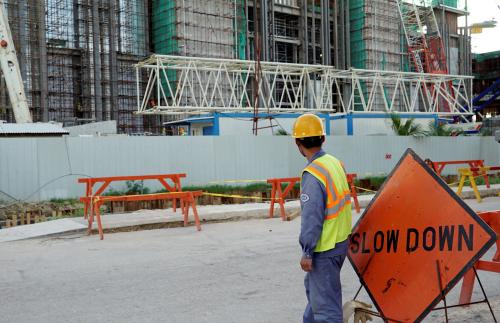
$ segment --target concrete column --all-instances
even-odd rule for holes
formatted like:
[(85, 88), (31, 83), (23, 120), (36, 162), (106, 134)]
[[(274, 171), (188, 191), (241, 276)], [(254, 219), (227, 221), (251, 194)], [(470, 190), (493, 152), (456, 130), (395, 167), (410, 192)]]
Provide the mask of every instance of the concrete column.
[(116, 0), (109, 0), (109, 24), (109, 35), (110, 51), (109, 55), (110, 77), (110, 109), (109, 113), (111, 120), (118, 120), (118, 103), (117, 98), (118, 94), (118, 90), (117, 59), (117, 47), (116, 49), (117, 37), (120, 36), (116, 34), (117, 12)]
[(342, 69), (346, 69), (346, 55), (348, 55), (345, 50), (346, 47), (345, 40), (346, 29), (345, 28), (346, 24), (345, 19), (345, 1), (342, 0), (337, 2), (337, 6), (335, 8), (336, 12), (333, 14), (337, 17), (339, 25), (336, 27), (336, 31), (338, 34), (338, 47), (339, 47), (337, 52), (339, 57), (338, 58), (339, 64), (337, 68)]
[(308, 0), (302, 0), (301, 7), (301, 15), (299, 33), (299, 37), (301, 41), (302, 49), (300, 57), (300, 62), (306, 64), (310, 63), (309, 62), (309, 57), (308, 52), (309, 40), (307, 27), (308, 25)]
[(338, 27), (338, 17), (337, 13), (338, 13), (337, 7), (338, 5), (336, 0), (333, 0), (333, 10), (332, 14), (333, 18), (333, 30), (330, 30), (330, 26), (328, 26), (329, 30), (334, 33), (334, 48), (335, 56), (332, 62), (336, 68), (340, 68), (339, 67), (340, 60), (339, 62), (340, 51)]
[(312, 59), (310, 63), (312, 64), (316, 64), (316, 31), (316, 22), (315, 5), (315, 1), (312, 1), (311, 20), (312, 20), (311, 29), (311, 35), (312, 55)]
[(45, 1), (34, 0), (33, 3), (36, 3), (36, 11), (38, 27), (37, 32), (38, 32), (39, 56), (39, 64), (40, 74), (39, 78), (40, 94), (40, 107), (42, 111), (42, 122), (49, 122), (48, 99), (48, 86), (47, 45), (46, 34), (45, 11)]
[(321, 37), (322, 59), (322, 65), (331, 65), (330, 37), (330, 11), (329, 0), (321, 0), (321, 31), (320, 33)]
[(96, 121), (103, 121), (102, 92), (102, 87), (101, 82), (102, 78), (101, 67), (100, 42), (101, 33), (100, 32), (99, 10), (100, 0), (96, 0), (91, 2), (92, 8), (92, 22), (93, 42), (92, 47), (94, 63), (94, 89), (95, 111), (95, 117)]

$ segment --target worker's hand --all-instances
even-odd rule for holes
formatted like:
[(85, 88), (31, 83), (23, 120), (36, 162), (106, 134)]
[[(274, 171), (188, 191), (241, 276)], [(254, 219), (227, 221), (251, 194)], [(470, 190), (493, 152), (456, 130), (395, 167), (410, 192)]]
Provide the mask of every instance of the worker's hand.
[(313, 268), (312, 263), (312, 258), (310, 258), (302, 257), (301, 261), (300, 262), (301, 267), (303, 271), (307, 272), (311, 272)]

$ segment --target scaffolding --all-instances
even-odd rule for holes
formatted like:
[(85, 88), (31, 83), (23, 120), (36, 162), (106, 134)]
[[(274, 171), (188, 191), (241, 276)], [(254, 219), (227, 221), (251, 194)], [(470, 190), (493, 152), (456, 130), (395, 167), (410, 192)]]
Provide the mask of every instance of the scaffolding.
[[(139, 0), (102, 0), (98, 1), (82, 0), (4, 0), (21, 66), (21, 70), (30, 108), (35, 121), (57, 121), (70, 125), (93, 121), (116, 120), (121, 133), (135, 133), (154, 130), (146, 128), (141, 116), (134, 116), (136, 83), (133, 65), (148, 55), (148, 36), (147, 1)], [(5, 85), (0, 83), (0, 119), (13, 121), (10, 105), (6, 98)], [(160, 123), (152, 126), (159, 130)]]
[(155, 53), (201, 57), (211, 57), (245, 59), (246, 55), (246, 12), (243, 0), (217, 0), (211, 1), (209, 6), (205, 0), (152, 0), (152, 45)]
[[(132, 114), (136, 109), (136, 79), (139, 80), (139, 92), (145, 92), (150, 71), (140, 70), (138, 77), (132, 66), (154, 52), (159, 54), (224, 59), (255, 60), (255, 20), (261, 33), (261, 62), (272, 61), (284, 63), (321, 64), (343, 70), (351, 68), (386, 71), (409, 71), (407, 50), (395, 0), (353, 0), (347, 1), (307, 0), (147, 0), (7, 0), (6, 4), (25, 83), (28, 101), (35, 121), (60, 121), (68, 124), (88, 121), (117, 120), (120, 133), (161, 132), (161, 125), (167, 118), (161, 116), (145, 117)], [(471, 46), (467, 35), (460, 35), (454, 23), (460, 13), (455, 0), (432, 0), (449, 60), (451, 74), (469, 75), (466, 52)], [(224, 106), (236, 87), (253, 98), (260, 95), (256, 90), (269, 91), (252, 86), (254, 79), (228, 78), (213, 73), (201, 75), (188, 81), (194, 86), (206, 86), (205, 91), (218, 90), (213, 99), (213, 106)], [(305, 91), (302, 97), (288, 91), (301, 85), (301, 74), (287, 74), (275, 77), (265, 73), (261, 76), (264, 83), (272, 81), (273, 91), (261, 95), (273, 95), (272, 102), (280, 102), (280, 108), (287, 109), (299, 105), (309, 110), (315, 102)], [(159, 81), (163, 87), (173, 89), (165, 100), (174, 100), (173, 96), (183, 83), (184, 70), (169, 68)], [(352, 92), (354, 84), (347, 82), (331, 89), (334, 109), (343, 106), (340, 100)], [(0, 119), (13, 120), (4, 81), (0, 78)], [(370, 107), (376, 111), (384, 111), (397, 84), (384, 84), (385, 95), (371, 102)], [(193, 95), (179, 97), (179, 104), (188, 106), (193, 102), (202, 100), (204, 93), (198, 92)], [(362, 78), (360, 85), (363, 96), (368, 97), (375, 81)], [(311, 88), (320, 89), (325, 85), (319, 75), (310, 76)], [(359, 96), (353, 96), (353, 111), (363, 111), (366, 107)], [(158, 94), (146, 103), (150, 108), (165, 105)], [(245, 98), (240, 105), (250, 109), (255, 100)], [(401, 95), (396, 95), (395, 105), (403, 104)]]

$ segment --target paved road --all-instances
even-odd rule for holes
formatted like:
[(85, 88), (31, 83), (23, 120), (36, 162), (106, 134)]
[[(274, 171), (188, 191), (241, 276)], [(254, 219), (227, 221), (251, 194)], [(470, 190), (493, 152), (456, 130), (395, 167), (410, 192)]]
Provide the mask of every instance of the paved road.
[[(0, 322), (300, 322), (305, 300), (302, 283), (303, 275), (298, 265), (300, 253), (297, 241), (300, 219), (285, 223), (276, 219), (225, 223), (205, 225), (202, 232), (196, 232), (193, 227), (111, 234), (102, 242), (95, 237), (78, 236), (14, 242), (0, 244)], [(497, 317), (500, 317), (500, 279), (498, 275), (481, 273), (487, 292), (495, 302)], [(451, 316), (458, 320), (476, 322), (489, 320), (485, 306), (477, 306), (465, 311), (454, 311)], [(360, 284), (347, 261), (342, 272), (344, 298), (351, 298)], [(481, 209), (500, 209), (500, 198), (490, 198), (480, 205)], [(441, 321), (442, 313), (435, 312), (428, 322)], [(457, 294), (455, 289), (451, 294), (450, 302)], [(474, 209), (478, 204), (469, 201)], [(475, 289), (475, 298), (480, 297)]]

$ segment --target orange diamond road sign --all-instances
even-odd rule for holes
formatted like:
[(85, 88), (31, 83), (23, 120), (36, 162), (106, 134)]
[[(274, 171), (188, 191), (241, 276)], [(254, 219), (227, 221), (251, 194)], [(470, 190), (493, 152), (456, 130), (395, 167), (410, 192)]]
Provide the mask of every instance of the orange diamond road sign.
[(348, 256), (361, 281), (381, 315), (388, 321), (419, 322), (439, 303), (442, 298), (495, 242), (496, 236), (492, 229), (451, 190), (412, 150), (408, 149), (357, 223), (351, 236), (350, 247)]

